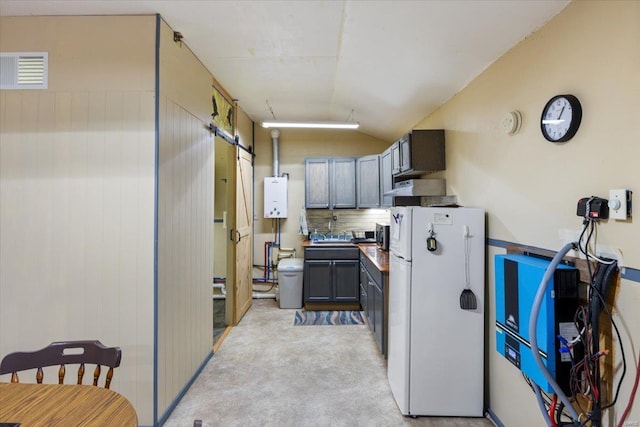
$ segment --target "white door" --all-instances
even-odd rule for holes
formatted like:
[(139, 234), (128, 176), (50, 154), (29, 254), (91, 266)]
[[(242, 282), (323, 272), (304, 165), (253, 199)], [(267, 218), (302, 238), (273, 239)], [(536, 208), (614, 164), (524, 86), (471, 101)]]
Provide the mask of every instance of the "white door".
[(410, 344), (410, 317), (411, 287), (410, 281), (411, 275), (411, 263), (406, 261), (391, 254), (390, 256), (388, 335), (388, 355), (387, 376), (394, 397), (402, 414), (409, 415), (409, 378), (410, 368), (409, 364)]

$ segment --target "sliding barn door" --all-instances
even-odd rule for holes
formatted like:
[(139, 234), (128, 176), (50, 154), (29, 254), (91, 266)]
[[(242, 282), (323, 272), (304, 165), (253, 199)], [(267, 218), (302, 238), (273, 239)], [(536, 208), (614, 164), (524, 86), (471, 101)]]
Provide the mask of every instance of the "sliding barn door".
[(236, 226), (233, 234), (235, 254), (234, 259), (235, 263), (234, 310), (234, 324), (237, 324), (252, 304), (252, 271), (253, 261), (252, 257), (253, 215), (252, 207), (253, 191), (252, 154), (237, 147), (236, 178)]

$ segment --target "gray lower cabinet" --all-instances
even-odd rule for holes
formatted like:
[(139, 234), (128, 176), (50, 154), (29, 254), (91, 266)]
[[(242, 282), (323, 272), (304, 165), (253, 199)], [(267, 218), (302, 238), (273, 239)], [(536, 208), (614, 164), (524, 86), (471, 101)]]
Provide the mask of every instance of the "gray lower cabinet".
[(350, 157), (346, 158), (338, 157), (328, 157), (324, 158), (309, 158), (305, 159), (305, 208), (313, 209), (355, 208), (357, 203), (356, 196), (356, 159)]
[(387, 322), (385, 312), (385, 277), (366, 256), (361, 255), (360, 275), (361, 297), (361, 303), (365, 299), (367, 304), (362, 304), (364, 312), (367, 318), (369, 327), (373, 334), (379, 349), (385, 357), (387, 354)]
[(304, 303), (358, 303), (360, 299), (359, 278), (359, 249), (354, 247), (343, 248), (331, 247), (314, 248), (305, 248), (304, 253)]

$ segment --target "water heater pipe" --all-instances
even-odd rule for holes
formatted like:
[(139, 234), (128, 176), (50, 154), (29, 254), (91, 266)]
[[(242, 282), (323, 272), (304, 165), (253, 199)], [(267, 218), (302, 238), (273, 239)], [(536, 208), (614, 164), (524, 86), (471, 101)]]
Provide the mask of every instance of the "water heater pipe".
[(273, 158), (273, 177), (280, 177), (279, 164), (279, 141), (280, 131), (277, 129), (272, 129), (271, 131)]

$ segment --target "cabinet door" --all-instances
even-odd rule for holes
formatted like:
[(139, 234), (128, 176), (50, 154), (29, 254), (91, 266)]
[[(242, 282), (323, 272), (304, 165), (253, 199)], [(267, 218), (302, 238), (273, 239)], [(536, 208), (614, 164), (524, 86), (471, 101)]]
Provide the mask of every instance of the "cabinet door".
[(359, 302), (359, 262), (356, 260), (335, 260), (334, 262), (334, 301), (339, 302)]
[(399, 142), (400, 148), (400, 172), (404, 172), (412, 169), (411, 160), (411, 140), (409, 135), (405, 135)]
[(357, 163), (357, 190), (358, 208), (377, 208), (380, 204), (380, 181), (379, 177), (380, 173), (379, 162), (380, 156), (376, 155), (371, 155), (358, 158)]
[(332, 180), (331, 208), (356, 208), (356, 158), (331, 158), (332, 165), (331, 182)]
[(400, 141), (396, 141), (390, 148), (391, 152), (392, 168), (392, 175), (400, 174), (401, 170), (401, 158)]
[(391, 147), (381, 154), (380, 159), (380, 205), (383, 207), (389, 207), (393, 206), (393, 197), (389, 196), (384, 196), (384, 193), (391, 191), (393, 188), (393, 181), (392, 162)]
[(325, 209), (330, 207), (330, 160), (327, 158), (311, 158), (305, 160), (305, 208), (318, 208)]
[(362, 309), (366, 316), (367, 310), (367, 286), (368, 286), (366, 269), (362, 263), (359, 267), (360, 269), (360, 278), (359, 282), (360, 286), (360, 301)]
[(309, 260), (304, 262), (304, 272), (303, 281), (304, 279), (305, 302), (324, 302), (332, 300), (332, 278), (333, 274), (332, 261), (324, 260)]
[(375, 336), (375, 324), (376, 326), (375, 315), (376, 312), (375, 307), (376, 302), (375, 300), (374, 283), (369, 274), (367, 274), (367, 280), (366, 284), (367, 288), (367, 310), (366, 314), (369, 322), (370, 329)]
[(373, 286), (370, 289), (374, 295), (373, 299), (374, 301), (374, 335), (380, 349), (383, 354), (385, 353), (383, 349), (384, 315), (384, 298), (383, 293), (381, 289), (377, 283), (373, 282)]
[(361, 309), (364, 313), (366, 316), (367, 310), (367, 294), (364, 285), (360, 284), (360, 294), (359, 298), (361, 306)]

